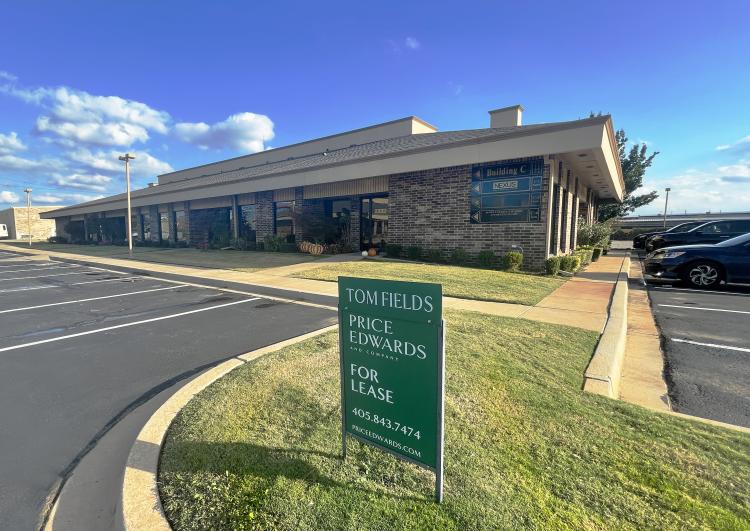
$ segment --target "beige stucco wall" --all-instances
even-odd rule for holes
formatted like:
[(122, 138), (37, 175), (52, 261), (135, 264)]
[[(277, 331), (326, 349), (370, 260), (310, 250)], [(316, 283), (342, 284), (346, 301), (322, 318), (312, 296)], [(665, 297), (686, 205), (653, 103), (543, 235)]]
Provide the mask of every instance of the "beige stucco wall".
[[(26, 207), (12, 207), (0, 212), (0, 223), (8, 225), (9, 238), (14, 239), (27, 238), (29, 233), (29, 226)], [(45, 240), (50, 237), (55, 235), (55, 222), (51, 219), (40, 219), (40, 212), (46, 212), (60, 208), (59, 206), (47, 207), (35, 207), (31, 206), (31, 228), (32, 238), (36, 240)]]

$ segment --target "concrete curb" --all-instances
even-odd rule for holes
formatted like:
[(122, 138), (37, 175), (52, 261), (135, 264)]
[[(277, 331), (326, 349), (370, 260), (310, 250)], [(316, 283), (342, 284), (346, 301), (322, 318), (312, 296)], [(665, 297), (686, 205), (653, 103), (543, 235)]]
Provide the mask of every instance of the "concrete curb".
[(249, 352), (226, 361), (208, 370), (183, 387), (165, 402), (147, 422), (138, 435), (129, 453), (122, 488), (122, 501), (123, 523), (125, 531), (140, 531), (146, 529), (152, 531), (171, 530), (162, 507), (157, 484), (159, 459), (162, 445), (168, 429), (175, 417), (195, 395), (232, 370), (264, 355), (281, 349), (285, 347), (336, 329), (339, 325), (333, 325)]
[(624, 258), (615, 287), (609, 310), (609, 315), (595, 352), (585, 372), (583, 389), (588, 392), (602, 395), (617, 399), (619, 395), (620, 380), (622, 372), (627, 335), (628, 278), (630, 263), (630, 257)]

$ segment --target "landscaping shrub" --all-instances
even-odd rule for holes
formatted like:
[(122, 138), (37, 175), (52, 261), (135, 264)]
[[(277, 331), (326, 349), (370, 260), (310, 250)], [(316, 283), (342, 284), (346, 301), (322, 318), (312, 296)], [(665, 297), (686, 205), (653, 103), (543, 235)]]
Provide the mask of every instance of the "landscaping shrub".
[(594, 262), (598, 261), (602, 253), (603, 249), (600, 247), (595, 247), (592, 251), (592, 256), (591, 260)]
[(573, 271), (571, 272), (575, 272), (579, 270), (581, 266), (581, 258), (578, 256), (573, 255)]
[(414, 245), (407, 247), (407, 254), (408, 258), (413, 260), (417, 260), (421, 259), (422, 255), (422, 248), (419, 246)]
[(286, 243), (284, 238), (270, 235), (269, 235), (264, 238), (264, 247), (266, 251), (277, 252), (281, 251), (281, 246)]
[(385, 249), (386, 253), (388, 257), (397, 258), (401, 256), (403, 249), (402, 245), (396, 244), (386, 244)]
[(62, 236), (53, 236), (49, 238), (48, 237), (48, 242), (51, 243), (61, 243), (65, 244), (68, 243), (68, 239)]
[(441, 250), (435, 249), (430, 249), (425, 252), (425, 260), (429, 262), (434, 262), (438, 263), (444, 261), (443, 255)]
[(468, 259), (468, 255), (466, 251), (462, 248), (456, 248), (451, 252), (450, 259), (450, 263), (457, 265), (462, 265), (466, 263)]
[(478, 262), (481, 267), (486, 268), (492, 268), (496, 267), (497, 263), (497, 257), (492, 251), (486, 250), (480, 252), (478, 256)]
[(545, 260), (545, 270), (548, 275), (555, 276), (557, 275), (560, 269), (561, 262), (560, 257), (554, 256)]
[(576, 265), (580, 265), (580, 259), (571, 255), (560, 256), (560, 270), (572, 273), (576, 271)]
[(523, 253), (516, 251), (510, 251), (504, 255), (503, 260), (503, 265), (505, 270), (510, 271), (518, 271), (523, 263)]
[(599, 222), (587, 223), (582, 218), (578, 220), (577, 241), (581, 246), (603, 246), (607, 245), (613, 232), (612, 220), (604, 222)]

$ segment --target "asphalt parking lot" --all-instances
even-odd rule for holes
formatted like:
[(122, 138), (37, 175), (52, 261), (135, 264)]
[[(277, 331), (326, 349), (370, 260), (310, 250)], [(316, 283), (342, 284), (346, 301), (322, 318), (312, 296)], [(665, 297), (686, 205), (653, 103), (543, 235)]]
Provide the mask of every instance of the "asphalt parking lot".
[(337, 314), (329, 309), (214, 287), (199, 287), (182, 282), (71, 263), (32, 260), (15, 253), (0, 251), (0, 462), (0, 529), (37, 529), (51, 498), (82, 456), (114, 425), (135, 407), (170, 385), (222, 360), (335, 323)]
[(672, 406), (678, 412), (742, 426), (750, 427), (750, 286), (727, 286), (715, 291), (695, 290), (676, 285), (651, 283), (649, 287), (653, 314), (661, 332), (666, 364), (665, 371)]

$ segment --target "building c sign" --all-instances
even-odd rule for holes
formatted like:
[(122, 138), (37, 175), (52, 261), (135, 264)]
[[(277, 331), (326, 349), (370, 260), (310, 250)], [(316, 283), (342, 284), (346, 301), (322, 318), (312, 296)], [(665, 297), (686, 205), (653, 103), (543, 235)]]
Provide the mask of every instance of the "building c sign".
[(343, 277), (339, 277), (339, 315), (342, 398), (342, 439), (345, 457), (347, 435), (436, 472), (436, 498), (442, 500), (443, 438), (443, 397), (444, 393), (442, 293), (441, 285)]

